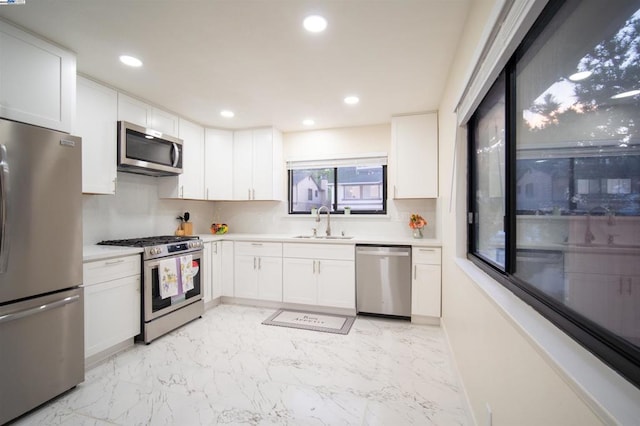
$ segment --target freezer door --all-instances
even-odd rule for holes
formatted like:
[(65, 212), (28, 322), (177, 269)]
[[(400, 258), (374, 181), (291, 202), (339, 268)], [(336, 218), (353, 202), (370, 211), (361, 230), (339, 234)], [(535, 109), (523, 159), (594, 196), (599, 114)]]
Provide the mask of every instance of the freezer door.
[(46, 129), (0, 119), (0, 305), (13, 301), (80, 285), (82, 281), (82, 247), (81, 142), (79, 138)]
[(83, 293), (82, 287), (0, 307), (0, 425), (34, 408), (76, 385), (84, 380)]

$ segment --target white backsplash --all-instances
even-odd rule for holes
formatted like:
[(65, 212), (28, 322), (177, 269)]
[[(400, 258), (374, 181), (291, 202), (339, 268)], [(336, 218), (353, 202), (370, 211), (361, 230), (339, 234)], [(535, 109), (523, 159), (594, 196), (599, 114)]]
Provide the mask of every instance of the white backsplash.
[(158, 235), (173, 235), (180, 221), (175, 218), (188, 210), (191, 217), (190, 222), (194, 223), (194, 233), (207, 233), (211, 223), (214, 203), (205, 201), (158, 199), (158, 189), (157, 178), (126, 173), (118, 173), (118, 180), (115, 195), (83, 195), (83, 244), (92, 244), (107, 239), (119, 239)]
[[(215, 222), (229, 224), (229, 232), (240, 233), (261, 233), (293, 235), (298, 234), (311, 234), (314, 227), (318, 228), (318, 234), (322, 235), (326, 228), (326, 216), (322, 215), (320, 224), (315, 221), (315, 216), (307, 215), (287, 215), (287, 202), (263, 201), (245, 202), (215, 202), (213, 216)], [(384, 216), (369, 215), (365, 216), (353, 215), (348, 216), (338, 215), (331, 215), (331, 227), (333, 235), (339, 235), (343, 230), (346, 235), (364, 236), (399, 237), (411, 237), (413, 231), (408, 227), (410, 213), (419, 213), (428, 221), (428, 225), (423, 231), (425, 238), (436, 238), (436, 199), (423, 199), (421, 200), (389, 200), (387, 207), (388, 214)]]

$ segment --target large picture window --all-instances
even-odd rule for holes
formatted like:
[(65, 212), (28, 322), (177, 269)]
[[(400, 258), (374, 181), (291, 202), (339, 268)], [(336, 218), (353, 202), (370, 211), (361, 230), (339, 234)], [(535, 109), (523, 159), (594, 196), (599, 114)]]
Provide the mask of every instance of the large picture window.
[[(294, 162), (289, 162), (289, 214), (307, 214), (325, 205), (332, 214), (336, 213), (343, 214), (347, 208), (351, 214), (386, 214), (386, 159), (372, 158), (360, 159)], [(332, 163), (339, 163), (332, 167), (326, 166)]]
[(623, 0), (612, 3), (572, 1), (550, 3), (469, 121), (469, 257), (570, 335), (640, 387), (640, 2)]

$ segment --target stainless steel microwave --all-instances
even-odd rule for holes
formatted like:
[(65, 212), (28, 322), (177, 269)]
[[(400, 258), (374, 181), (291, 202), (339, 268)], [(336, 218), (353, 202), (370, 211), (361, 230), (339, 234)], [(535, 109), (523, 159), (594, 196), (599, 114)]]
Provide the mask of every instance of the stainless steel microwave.
[(118, 143), (117, 150), (119, 171), (154, 176), (167, 176), (178, 175), (182, 173), (183, 143), (181, 139), (125, 121), (118, 121)]

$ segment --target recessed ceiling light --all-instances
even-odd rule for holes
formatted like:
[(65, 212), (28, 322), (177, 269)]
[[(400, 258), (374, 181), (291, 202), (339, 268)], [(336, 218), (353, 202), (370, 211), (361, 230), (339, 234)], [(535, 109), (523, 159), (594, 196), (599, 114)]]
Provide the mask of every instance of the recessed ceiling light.
[(569, 76), (569, 80), (574, 81), (580, 81), (588, 78), (592, 75), (592, 71), (580, 71), (582, 72), (577, 72)]
[(352, 105), (358, 104), (359, 102), (359, 98), (356, 96), (348, 96), (344, 98), (344, 102), (347, 104)]
[(303, 125), (308, 126), (313, 126), (315, 123), (316, 122), (312, 119), (307, 119), (303, 120)]
[(636, 90), (633, 90), (621, 93), (611, 96), (611, 99), (618, 99), (630, 97), (640, 94), (640, 90)]
[(327, 26), (327, 22), (325, 18), (321, 16), (317, 15), (310, 15), (304, 19), (303, 23), (304, 27), (307, 31), (316, 33), (321, 32), (325, 30)]
[(226, 118), (233, 118), (235, 114), (234, 113), (233, 111), (227, 110), (222, 110), (220, 113), (220, 115)]
[(139, 67), (143, 64), (141, 60), (137, 58), (127, 55), (120, 55), (119, 60), (124, 64), (133, 67)]

